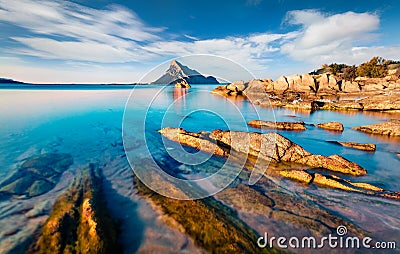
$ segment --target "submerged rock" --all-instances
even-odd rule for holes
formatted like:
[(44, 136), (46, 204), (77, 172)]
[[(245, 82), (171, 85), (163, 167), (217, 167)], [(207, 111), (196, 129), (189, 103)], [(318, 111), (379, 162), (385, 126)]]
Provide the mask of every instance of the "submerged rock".
[(333, 131), (337, 131), (342, 132), (344, 130), (343, 125), (339, 122), (326, 122), (328, 123), (323, 123), (317, 124), (317, 127), (324, 129)]
[(70, 188), (63, 194), (58, 197), (53, 207), (50, 215), (42, 228), (36, 241), (27, 252), (29, 253), (110, 253), (119, 252), (120, 248), (117, 244), (117, 226), (110, 216), (106, 205), (102, 190), (102, 182), (99, 170), (94, 164), (90, 164), (89, 166), (83, 169), (75, 179)]
[(400, 120), (398, 119), (394, 119), (387, 122), (376, 124), (375, 124), (364, 126), (355, 127), (352, 129), (372, 134), (386, 135), (389, 136), (400, 136)]
[[(178, 228), (193, 239), (197, 246), (203, 248), (206, 253), (283, 253), (279, 249), (273, 248), (259, 248), (254, 240), (258, 238), (257, 233), (238, 217), (236, 212), (232, 210), (224, 204), (213, 197), (194, 200), (181, 200), (166, 197), (155, 192), (148, 188), (136, 177), (134, 177), (135, 185), (139, 194), (151, 202), (156, 209), (161, 211), (164, 216), (168, 216), (173, 226)], [(176, 186), (164, 180), (163, 183), (167, 189), (182, 191), (180, 188), (184, 189), (188, 187), (184, 182), (181, 186)], [(153, 181), (157, 181), (157, 175), (149, 175)]]
[(3, 196), (18, 196), (27, 198), (44, 194), (53, 189), (58, 182), (63, 172), (69, 168), (69, 166), (73, 164), (73, 157), (69, 154), (49, 153), (31, 157), (26, 160), (17, 170), (17, 171), (0, 184), (0, 193)]
[[(312, 154), (300, 146), (292, 142), (288, 139), (276, 133), (264, 133), (228, 131), (215, 130), (210, 133), (206, 132), (196, 133), (191, 133), (179, 128), (170, 128), (168, 127), (158, 131), (164, 136), (173, 141), (207, 152), (222, 156), (228, 156), (231, 150), (242, 153), (248, 156), (268, 161), (271, 160), (275, 162), (291, 162), (298, 163), (312, 167), (318, 168), (322, 168), (346, 174), (357, 175), (366, 175), (366, 170), (357, 164), (349, 161), (338, 155), (325, 156)], [(236, 139), (239, 142), (231, 142)], [(271, 153), (270, 149), (275, 149)]]
[(252, 120), (247, 123), (249, 126), (262, 129), (263, 128), (268, 129), (287, 130), (292, 130), (301, 131), (306, 130), (305, 123), (303, 122), (280, 122), (268, 121), (256, 120)]

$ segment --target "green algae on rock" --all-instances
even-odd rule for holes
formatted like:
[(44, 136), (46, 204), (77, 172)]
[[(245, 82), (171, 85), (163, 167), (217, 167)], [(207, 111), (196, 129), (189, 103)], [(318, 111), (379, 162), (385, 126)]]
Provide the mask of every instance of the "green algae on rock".
[[(134, 180), (139, 194), (143, 196), (156, 206), (160, 208), (165, 216), (167, 216), (175, 221), (183, 228), (184, 232), (194, 240), (196, 244), (211, 253), (280, 253), (285, 251), (274, 248), (268, 248), (262, 249), (257, 246), (258, 235), (242, 221), (239, 219), (234, 211), (212, 197), (196, 200), (179, 200), (166, 197), (156, 193), (149, 189), (135, 177)], [(176, 188), (171, 184), (171, 192)]]
[(110, 253), (119, 252), (120, 249), (117, 243), (117, 226), (114, 220), (110, 216), (104, 198), (102, 187), (102, 176), (97, 166), (91, 164), (80, 171), (72, 184), (64, 194), (60, 195), (53, 206), (51, 213), (41, 230), (36, 242), (29, 249), (28, 253)]

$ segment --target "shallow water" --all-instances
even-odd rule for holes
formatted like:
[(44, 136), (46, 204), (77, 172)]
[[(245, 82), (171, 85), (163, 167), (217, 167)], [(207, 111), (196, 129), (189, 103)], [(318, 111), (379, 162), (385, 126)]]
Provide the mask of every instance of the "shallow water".
[[(9, 246), (21, 244), (22, 239), (26, 238), (46, 219), (46, 215), (33, 218), (25, 218), (24, 213), (39, 203), (49, 199), (53, 203), (58, 194), (66, 187), (76, 171), (82, 166), (90, 162), (100, 164), (107, 180), (105, 184), (108, 198), (115, 201), (111, 209), (114, 215), (124, 221), (122, 240), (128, 252), (136, 251), (143, 252), (154, 250), (168, 251), (179, 249), (192, 252), (199, 251), (188, 237), (178, 231), (166, 226), (148, 203), (136, 195), (132, 183), (132, 172), (125, 157), (125, 153), (122, 147), (122, 123), (125, 104), (132, 90), (120, 88), (114, 89), (100, 86), (95, 89), (65, 87), (56, 90), (43, 88), (17, 89), (4, 88), (0, 90), (0, 180), (11, 174), (25, 159), (31, 156), (49, 152), (68, 153), (74, 157), (74, 164), (63, 176), (59, 184), (49, 193), (30, 199), (13, 199), (0, 201), (0, 252), (10, 250)], [(363, 166), (368, 171), (368, 175), (357, 179), (394, 191), (400, 191), (400, 161), (396, 154), (400, 152), (400, 139), (374, 136), (351, 130), (354, 126), (378, 123), (393, 118), (400, 118), (399, 114), (320, 111), (311, 113), (281, 109), (256, 108), (261, 119), (283, 121), (303, 121), (309, 124), (331, 121), (341, 121), (345, 128), (343, 133), (330, 132), (311, 126), (307, 126), (308, 130), (303, 132), (278, 132), (313, 153), (328, 155), (336, 153)], [(138, 114), (125, 130), (134, 140), (140, 125), (145, 126), (147, 145), (157, 159), (170, 160), (162, 148), (162, 141), (157, 130), (166, 126), (176, 127), (180, 126), (194, 132), (221, 129), (260, 131), (246, 126), (246, 121), (256, 119), (257, 113), (254, 107), (245, 100), (232, 101), (220, 96), (210, 94), (213, 86), (198, 86), (187, 90), (170, 87), (164, 90), (154, 86), (134, 88), (135, 101), (127, 106), (128, 111)], [(377, 198), (368, 198), (362, 195), (320, 188), (308, 188), (286, 180), (281, 182), (282, 186), (295, 193), (312, 197), (322, 205), (350, 219), (380, 239), (400, 234), (399, 203)], [(374, 154), (339, 146), (328, 142), (335, 140), (377, 144), (377, 150)], [(258, 222), (259, 218), (246, 216), (249, 225), (254, 223), (262, 235), (263, 225)], [(144, 146), (133, 147), (130, 153), (139, 157)], [(175, 167), (180, 165), (173, 161), (166, 161)], [(149, 107), (149, 99), (154, 97), (152, 103)], [(142, 117), (147, 110), (145, 121)], [(133, 239), (136, 244), (129, 244)], [(212, 167), (212, 163), (206, 167)]]

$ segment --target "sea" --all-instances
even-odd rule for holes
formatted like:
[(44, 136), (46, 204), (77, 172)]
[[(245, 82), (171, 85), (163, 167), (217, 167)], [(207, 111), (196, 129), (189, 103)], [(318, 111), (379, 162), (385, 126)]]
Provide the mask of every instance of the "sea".
[[(24, 161), (33, 156), (48, 153), (69, 153), (73, 158), (74, 164), (64, 173), (55, 188), (42, 195), (30, 198), (12, 198), (0, 200), (0, 253), (21, 253), (46, 219), (49, 208), (59, 194), (63, 192), (72, 181), (77, 171), (89, 163), (95, 163), (101, 167), (106, 181), (105, 188), (111, 214), (122, 221), (121, 237), (126, 253), (141, 252), (173, 252), (180, 248), (183, 254), (201, 252), (188, 236), (160, 220), (160, 212), (151, 204), (137, 194), (132, 179), (132, 163), (143, 155), (145, 150), (149, 150), (155, 160), (161, 160), (165, 164), (183, 166), (167, 155), (168, 149), (160, 150), (164, 146), (158, 130), (165, 127), (180, 127), (192, 132), (211, 131), (215, 129), (245, 131), (262, 131), (247, 126), (245, 122), (255, 119), (285, 121), (304, 121), (308, 129), (302, 132), (276, 131), (312, 153), (326, 155), (338, 154), (360, 165), (369, 173), (361, 177), (345, 177), (350, 180), (366, 182), (391, 191), (400, 191), (400, 139), (366, 134), (351, 129), (356, 126), (380, 123), (392, 119), (400, 119), (400, 114), (376, 112), (340, 111), (318, 111), (314, 112), (257, 106), (240, 97), (230, 99), (211, 93), (216, 85), (194, 85), (189, 89), (179, 89), (169, 86), (141, 85), (27, 85), (1, 84), (0, 89), (0, 178), (0, 182), (13, 174)], [(314, 188), (284, 180), (280, 182), (288, 190), (298, 195), (304, 192), (312, 193), (317, 203), (369, 232), (371, 236), (381, 240), (400, 239), (400, 202), (392, 200), (324, 188)], [(377, 150), (373, 153), (343, 147), (329, 141), (348, 141), (376, 144)], [(344, 125), (344, 132), (331, 132), (315, 127), (314, 124), (338, 120)], [(40, 204), (48, 209), (34, 217), (25, 215)], [(147, 144), (139, 143), (126, 155), (127, 143), (132, 144), (144, 138)], [(257, 231), (263, 235), (262, 224)], [(334, 202), (338, 206), (325, 205)]]

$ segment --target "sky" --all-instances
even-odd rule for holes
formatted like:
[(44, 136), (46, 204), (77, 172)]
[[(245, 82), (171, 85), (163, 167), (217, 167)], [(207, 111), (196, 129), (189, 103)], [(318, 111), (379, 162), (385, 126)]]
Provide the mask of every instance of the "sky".
[[(400, 60), (400, 1), (350, 0), (319, 1), (303, 0), (233, 0), (229, 1), (203, 0), (119, 0), (115, 1), (105, 0), (62, 0), (0, 0), (0, 77), (35, 83), (130, 83), (139, 82), (146, 73), (163, 62), (189, 55), (211, 55), (228, 59), (243, 66), (258, 78), (277, 78), (282, 75), (310, 72), (325, 63), (359, 64), (375, 56), (381, 56), (387, 59)], [(230, 75), (227, 69), (226, 78)]]

